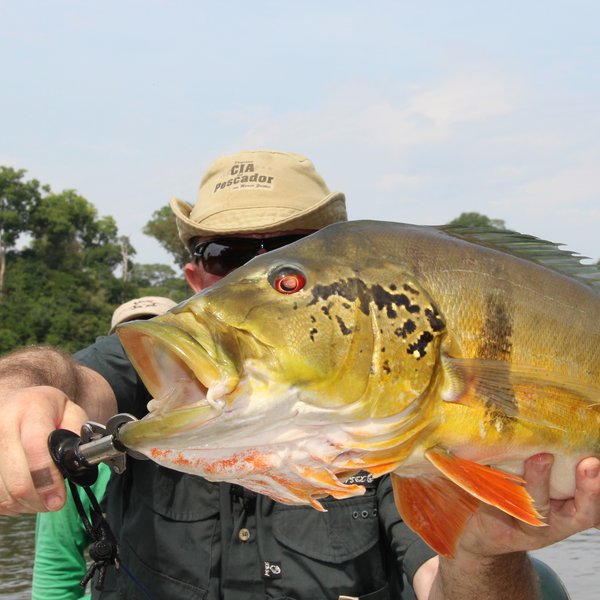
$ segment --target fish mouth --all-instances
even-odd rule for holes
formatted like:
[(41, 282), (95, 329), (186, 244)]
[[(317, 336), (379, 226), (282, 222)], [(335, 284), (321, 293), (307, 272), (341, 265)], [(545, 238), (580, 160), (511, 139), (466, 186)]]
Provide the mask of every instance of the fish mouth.
[[(226, 397), (237, 385), (239, 378), (235, 365), (218, 342), (211, 335), (207, 329), (194, 320), (194, 335), (190, 334), (184, 323), (182, 328), (180, 314), (177, 324), (172, 323), (169, 314), (154, 320), (129, 322), (117, 327), (117, 334), (131, 362), (153, 399), (148, 404), (149, 415), (134, 427), (123, 427), (120, 438), (125, 445), (132, 448), (157, 440), (163, 440), (199, 427), (222, 414), (226, 406)], [(148, 425), (142, 426), (145, 421)]]

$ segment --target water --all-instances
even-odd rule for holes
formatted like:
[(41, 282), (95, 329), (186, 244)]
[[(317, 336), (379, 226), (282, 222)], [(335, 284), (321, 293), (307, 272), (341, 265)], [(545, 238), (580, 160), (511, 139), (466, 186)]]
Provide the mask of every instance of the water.
[(552, 546), (534, 552), (533, 555), (547, 563), (559, 574), (571, 596), (572, 600), (597, 600), (599, 596), (600, 580), (600, 531), (592, 529), (575, 535), (570, 538)]
[[(573, 600), (597, 600), (599, 596), (600, 578), (600, 531), (590, 530), (578, 534), (556, 545), (535, 552), (534, 555), (549, 564), (561, 577), (570, 593)], [(30, 599), (30, 587), (34, 541), (35, 516), (27, 516), (13, 518), (0, 516), (0, 600), (23, 600)]]
[(35, 522), (35, 516), (29, 515), (16, 518), (0, 516), (0, 599), (5, 600), (24, 600), (31, 597), (30, 584), (32, 575)]

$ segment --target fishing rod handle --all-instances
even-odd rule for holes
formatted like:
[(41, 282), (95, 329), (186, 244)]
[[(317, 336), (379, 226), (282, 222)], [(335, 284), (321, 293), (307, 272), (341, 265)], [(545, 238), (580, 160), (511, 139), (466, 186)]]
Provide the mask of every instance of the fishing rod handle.
[(89, 421), (82, 426), (80, 436), (68, 430), (62, 429), (56, 430), (50, 434), (48, 441), (49, 451), (55, 463), (64, 477), (79, 485), (88, 486), (95, 482), (98, 472), (97, 465), (101, 462), (106, 462), (114, 473), (121, 474), (126, 468), (126, 454), (127, 450), (118, 439), (118, 431), (123, 424), (137, 420), (134, 416), (127, 413), (120, 413), (110, 418), (105, 426), (95, 422)]

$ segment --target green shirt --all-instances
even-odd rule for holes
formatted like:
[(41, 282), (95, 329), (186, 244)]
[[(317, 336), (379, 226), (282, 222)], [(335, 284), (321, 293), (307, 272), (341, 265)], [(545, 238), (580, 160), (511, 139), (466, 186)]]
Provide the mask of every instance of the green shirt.
[[(87, 572), (87, 566), (84, 553), (91, 542), (75, 506), (69, 486), (67, 486), (67, 498), (65, 506), (57, 512), (38, 513), (36, 524), (35, 554), (32, 587), (32, 600), (75, 600), (92, 597), (78, 584)], [(110, 468), (106, 465), (100, 463), (97, 480), (91, 488), (98, 500), (102, 498), (110, 476)], [(80, 488), (79, 493), (83, 506), (88, 514), (90, 502), (84, 490)]]

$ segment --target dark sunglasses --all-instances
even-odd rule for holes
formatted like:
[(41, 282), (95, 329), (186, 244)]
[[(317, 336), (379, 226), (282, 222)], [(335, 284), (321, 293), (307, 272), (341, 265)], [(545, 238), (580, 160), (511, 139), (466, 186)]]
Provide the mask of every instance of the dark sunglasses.
[(200, 260), (205, 271), (218, 276), (224, 276), (246, 263), (263, 251), (267, 252), (285, 246), (304, 237), (309, 234), (296, 234), (265, 238), (244, 238), (240, 237), (222, 238), (199, 243), (194, 248), (192, 253), (195, 258)]

